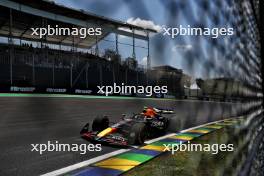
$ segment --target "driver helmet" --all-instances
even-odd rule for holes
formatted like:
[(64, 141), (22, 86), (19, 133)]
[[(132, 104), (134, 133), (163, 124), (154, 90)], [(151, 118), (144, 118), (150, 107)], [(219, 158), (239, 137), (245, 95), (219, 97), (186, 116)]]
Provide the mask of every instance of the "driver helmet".
[(153, 108), (148, 107), (144, 107), (144, 109), (142, 113), (146, 116), (149, 117), (153, 118), (154, 117), (158, 114), (157, 113)]

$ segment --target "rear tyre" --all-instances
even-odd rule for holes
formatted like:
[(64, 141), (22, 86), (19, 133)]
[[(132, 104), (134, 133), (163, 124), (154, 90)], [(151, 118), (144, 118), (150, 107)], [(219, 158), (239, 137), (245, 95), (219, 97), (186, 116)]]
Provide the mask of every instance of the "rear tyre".
[(92, 126), (92, 130), (95, 131), (101, 131), (109, 127), (109, 121), (108, 117), (104, 116), (97, 116), (93, 121)]
[(145, 140), (147, 135), (146, 126), (144, 123), (136, 123), (134, 124), (133, 124), (128, 135), (128, 141), (130, 145), (139, 145), (143, 144)]

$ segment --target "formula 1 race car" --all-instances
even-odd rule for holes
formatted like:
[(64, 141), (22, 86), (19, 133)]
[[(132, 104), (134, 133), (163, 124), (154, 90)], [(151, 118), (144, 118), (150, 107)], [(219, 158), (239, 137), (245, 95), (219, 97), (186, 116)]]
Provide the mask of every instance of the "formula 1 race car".
[(122, 115), (121, 120), (117, 123), (110, 125), (109, 118), (106, 116), (99, 116), (94, 119), (92, 125), (92, 131), (89, 131), (89, 122), (84, 126), (80, 133), (82, 138), (86, 139), (90, 141), (108, 144), (113, 145), (122, 146), (139, 145), (143, 144), (145, 140), (155, 137), (160, 136), (165, 133), (167, 128), (169, 124), (169, 117), (165, 117), (164, 114), (174, 114), (173, 110), (165, 109), (145, 107), (142, 113), (136, 114), (130, 116)]

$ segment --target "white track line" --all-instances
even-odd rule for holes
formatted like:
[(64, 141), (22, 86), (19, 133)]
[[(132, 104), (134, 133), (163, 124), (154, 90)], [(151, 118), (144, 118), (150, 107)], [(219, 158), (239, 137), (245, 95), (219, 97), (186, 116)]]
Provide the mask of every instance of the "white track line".
[[(53, 171), (42, 175), (40, 176), (56, 176), (64, 174), (70, 172), (74, 170), (81, 169), (79, 168), (85, 167), (94, 163), (108, 158), (113, 156), (132, 150), (130, 149), (121, 149), (116, 151), (102, 155), (88, 160), (78, 163), (75, 164), (64, 168)], [(223, 121), (229, 119), (223, 119), (225, 120), (220, 120), (204, 124), (190, 128), (180, 131), (180, 133), (183, 133), (188, 131), (208, 125)], [(177, 134), (178, 133), (171, 133), (154, 139), (149, 140), (144, 143), (148, 144), (158, 141)], [(138, 148), (137, 146), (133, 146), (133, 148)]]
[[(191, 130), (205, 126), (220, 122), (221, 122), (225, 120), (229, 120), (227, 119), (223, 119), (221, 120), (216, 121), (212, 122), (211, 122), (197, 126), (193, 127), (180, 131), (180, 133), (184, 133)], [(231, 119), (230, 117), (229, 119)]]
[[(41, 175), (44, 176), (56, 176), (61, 175), (66, 173), (80, 168), (83, 167), (87, 166), (94, 163), (105, 159), (116, 155), (119, 154), (132, 150), (130, 149), (122, 149), (106, 154), (90, 159), (73, 165), (57, 170)], [(171, 136), (175, 135), (177, 133), (171, 133), (164, 136), (150, 140), (149, 140), (144, 143), (149, 144), (168, 137)], [(134, 148), (138, 148), (140, 146), (131, 146)]]
[(74, 170), (79, 169), (81, 168), (89, 165), (102, 160), (113, 156), (119, 154), (123, 153), (130, 150), (131, 149), (122, 149), (109, 153), (93, 158), (76, 164), (60, 169), (54, 171), (41, 175), (42, 176), (56, 176), (61, 175)]
[(171, 136), (176, 135), (176, 133), (172, 133), (165, 135), (157, 138), (146, 141), (145, 143), (148, 144), (161, 140)]

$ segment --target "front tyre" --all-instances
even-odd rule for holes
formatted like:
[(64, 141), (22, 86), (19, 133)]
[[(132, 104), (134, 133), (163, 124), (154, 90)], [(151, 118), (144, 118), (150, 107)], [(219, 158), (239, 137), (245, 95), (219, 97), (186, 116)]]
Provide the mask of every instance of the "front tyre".
[(92, 127), (92, 131), (101, 131), (109, 127), (109, 120), (107, 116), (98, 116), (93, 120)]
[(147, 135), (146, 126), (144, 123), (136, 123), (134, 124), (133, 124), (128, 135), (128, 143), (131, 145), (139, 145), (143, 144), (145, 140)]

